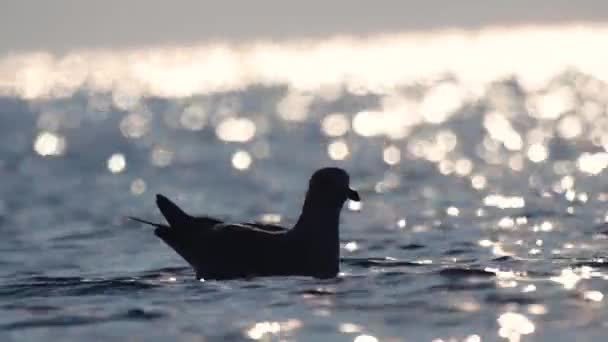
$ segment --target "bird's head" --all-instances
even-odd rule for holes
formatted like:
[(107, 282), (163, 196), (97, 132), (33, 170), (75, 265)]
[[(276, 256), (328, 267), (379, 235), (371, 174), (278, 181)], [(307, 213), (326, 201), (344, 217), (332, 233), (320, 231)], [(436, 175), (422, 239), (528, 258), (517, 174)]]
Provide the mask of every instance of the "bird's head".
[(328, 167), (317, 170), (312, 176), (309, 183), (309, 196), (314, 196), (315, 199), (323, 202), (327, 201), (339, 203), (341, 205), (348, 199), (359, 202), (360, 200), (359, 194), (354, 190), (350, 188), (349, 181), (349, 176), (345, 170), (334, 167)]

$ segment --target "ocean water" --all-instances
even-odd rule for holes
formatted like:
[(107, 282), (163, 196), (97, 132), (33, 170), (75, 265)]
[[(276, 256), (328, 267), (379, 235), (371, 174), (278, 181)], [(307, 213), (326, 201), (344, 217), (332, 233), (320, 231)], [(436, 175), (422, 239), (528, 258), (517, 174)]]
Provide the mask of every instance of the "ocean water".
[[(390, 89), (372, 84), (329, 87), (319, 91), (294, 91), (293, 85), (260, 84), (175, 96), (158, 91), (145, 95), (81, 85), (59, 95), (25, 89), (0, 98), (0, 336), (2, 341), (64, 340), (189, 341), (485, 341), (604, 341), (608, 329), (608, 312), (604, 295), (608, 290), (608, 182), (605, 169), (608, 165), (608, 86), (601, 77), (566, 67), (532, 84), (517, 77), (496, 78), (473, 87), (454, 74), (405, 80)], [(317, 168), (331, 165), (346, 168), (363, 201), (360, 208), (347, 204), (341, 216), (341, 273), (336, 279), (322, 280), (300, 277), (198, 282), (185, 262), (153, 235), (152, 229), (124, 219), (131, 215), (162, 221), (153, 201), (157, 192), (171, 197), (191, 214), (212, 215), (231, 221), (255, 220), (291, 225), (297, 219), (310, 174)]]

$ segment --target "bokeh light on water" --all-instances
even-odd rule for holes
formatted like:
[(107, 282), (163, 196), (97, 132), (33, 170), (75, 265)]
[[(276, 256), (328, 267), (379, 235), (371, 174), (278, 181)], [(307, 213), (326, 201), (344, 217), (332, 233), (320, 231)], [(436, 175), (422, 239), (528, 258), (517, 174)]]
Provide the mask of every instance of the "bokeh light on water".
[[(75, 324), (75, 337), (105, 336), (101, 322), (123, 337), (135, 333), (125, 322), (156, 321), (149, 334), (174, 338), (243, 338), (256, 340), (435, 341), (544, 341), (601, 340), (605, 335), (606, 251), (608, 247), (608, 119), (606, 26), (598, 25), (452, 31), (298, 42), (263, 42), (239, 46), (225, 44), (123, 51), (80, 51), (57, 57), (42, 53), (0, 57), (1, 107), (8, 113), (0, 117), (0, 172), (6, 181), (0, 183), (0, 224), (7, 237), (3, 242), (3, 298), (12, 303), (2, 308), (2, 329), (30, 334), (62, 321)], [(350, 170), (352, 186), (360, 192), (364, 203), (348, 201), (342, 217), (341, 248), (343, 260), (338, 280), (282, 279), (196, 283), (182, 261), (148, 231), (123, 219), (128, 215), (161, 219), (154, 206), (154, 193), (165, 193), (193, 213), (287, 225), (295, 223), (310, 172), (323, 165), (337, 165)]]

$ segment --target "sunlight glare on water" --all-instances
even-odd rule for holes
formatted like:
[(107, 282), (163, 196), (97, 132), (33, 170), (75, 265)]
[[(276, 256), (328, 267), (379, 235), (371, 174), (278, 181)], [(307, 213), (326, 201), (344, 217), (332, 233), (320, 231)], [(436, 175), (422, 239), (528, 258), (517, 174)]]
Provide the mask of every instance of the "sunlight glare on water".
[(345, 159), (348, 155), (349, 154), (349, 150), (348, 146), (345, 141), (341, 140), (337, 140), (332, 142), (328, 145), (327, 151), (330, 158), (334, 160), (341, 160)]
[(126, 167), (126, 160), (124, 155), (120, 153), (116, 153), (112, 155), (111, 155), (109, 159), (107, 161), (107, 167), (110, 171), (111, 172), (116, 174), (122, 172)]
[(39, 134), (34, 143), (34, 149), (39, 155), (44, 156), (59, 156), (65, 153), (66, 147), (66, 142), (65, 138), (59, 135), (49, 132), (43, 132)]
[(525, 316), (521, 314), (513, 312), (507, 312), (498, 317), (498, 322), (500, 326), (499, 333), (498, 331), (499, 336), (507, 339), (511, 342), (519, 342), (522, 335), (528, 335), (534, 333), (536, 329), (534, 324)]
[(379, 340), (375, 337), (371, 335), (359, 335), (352, 341), (355, 342), (378, 342)]
[[(278, 105), (278, 112), (285, 120), (303, 121), (313, 97), (301, 91), (323, 92), (337, 82), (346, 84), (349, 89), (363, 86), (365, 91), (392, 89), (421, 75), (436, 75), (442, 73), (454, 73), (465, 87), (449, 82), (441, 84), (429, 91), (420, 105), (421, 116), (430, 123), (437, 124), (448, 118), (467, 97), (466, 88), (478, 89), (480, 85), (515, 74), (521, 80), (524, 90), (532, 92), (542, 87), (553, 76), (567, 67), (574, 67), (601, 80), (608, 80), (608, 71), (604, 64), (608, 50), (603, 47), (602, 40), (608, 30), (603, 25), (573, 26), (564, 25), (554, 27), (486, 28), (472, 36), (468, 31), (448, 30), (434, 33), (379, 35), (372, 39), (361, 40), (349, 38), (316, 41), (275, 43), (261, 42), (238, 47), (222, 44), (182, 48), (153, 48), (115, 53), (87, 51), (67, 55), (61, 58), (42, 53), (13, 56), (0, 60), (0, 83), (8, 85), (2, 88), (26, 98), (68, 95), (86, 82), (95, 90), (106, 90), (113, 87), (126, 97), (141, 96), (145, 91), (151, 95), (180, 97), (241, 89), (254, 83), (271, 84), (289, 83), (294, 88)], [(574, 106), (572, 90), (565, 86), (551, 89), (532, 98), (529, 106), (538, 117), (553, 119)], [(122, 81), (126, 76), (139, 82), (127, 85)], [(78, 68), (65, 60), (79, 59)], [(60, 86), (64, 89), (61, 93), (54, 90)], [(404, 68), (397, 64), (407, 63), (408, 67)], [(118, 63), (126, 60), (138, 63)], [(481, 67), (491, 61), (491, 67)], [(355, 51), (367, 51), (363, 55)], [(95, 64), (99, 68), (88, 68)]]
[(247, 151), (240, 150), (236, 152), (235, 152), (232, 157), (232, 164), (234, 168), (240, 170), (244, 170), (248, 169), (251, 165), (252, 163), (252, 159), (250, 155)]
[(255, 136), (256, 130), (256, 126), (250, 119), (246, 118), (227, 118), (220, 123), (217, 128), (216, 131), (217, 136), (222, 140), (230, 142), (246, 142), (250, 140)]
[(333, 113), (328, 115), (323, 119), (322, 124), (322, 128), (325, 134), (332, 137), (338, 137), (342, 136), (348, 132), (350, 128), (350, 123), (347, 116), (341, 113)]

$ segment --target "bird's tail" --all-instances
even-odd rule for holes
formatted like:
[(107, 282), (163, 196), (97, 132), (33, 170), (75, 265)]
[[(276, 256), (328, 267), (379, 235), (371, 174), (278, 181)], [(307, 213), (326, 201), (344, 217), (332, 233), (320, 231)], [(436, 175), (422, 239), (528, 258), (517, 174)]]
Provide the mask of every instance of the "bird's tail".
[(166, 227), (165, 225), (158, 223), (156, 223), (139, 218), (130, 216), (126, 217), (131, 220), (145, 224), (156, 227), (156, 228), (165, 227)]
[(188, 262), (192, 265), (194, 265), (194, 255), (191, 251), (193, 250), (192, 241), (188, 238), (184, 238), (184, 231), (173, 229), (167, 225), (156, 223), (143, 219), (129, 216), (128, 219), (148, 225), (155, 227), (154, 233), (167, 244), (171, 247)]
[(186, 213), (174, 203), (166, 197), (157, 193), (156, 199), (156, 203), (159, 209), (171, 227), (176, 227), (185, 226), (193, 222), (193, 217)]

